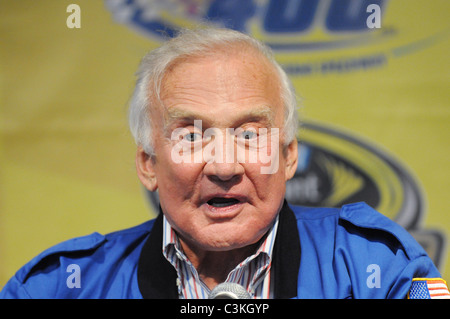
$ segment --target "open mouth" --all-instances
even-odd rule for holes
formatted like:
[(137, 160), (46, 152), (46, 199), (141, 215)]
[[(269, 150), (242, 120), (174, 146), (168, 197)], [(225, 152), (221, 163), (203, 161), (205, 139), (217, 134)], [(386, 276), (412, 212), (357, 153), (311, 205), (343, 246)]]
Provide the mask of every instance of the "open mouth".
[(231, 206), (240, 202), (240, 201), (234, 198), (227, 198), (219, 197), (215, 197), (206, 202), (210, 205), (214, 207), (218, 207), (218, 208)]

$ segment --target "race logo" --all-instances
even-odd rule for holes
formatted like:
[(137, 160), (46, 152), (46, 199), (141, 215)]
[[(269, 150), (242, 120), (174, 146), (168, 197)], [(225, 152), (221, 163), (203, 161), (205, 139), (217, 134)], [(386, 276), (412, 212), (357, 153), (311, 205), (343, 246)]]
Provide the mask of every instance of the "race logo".
[(174, 35), (179, 27), (191, 27), (200, 24), (212, 25), (229, 28), (251, 34), (275, 49), (302, 50), (319, 50), (359, 45), (377, 40), (391, 33), (385, 28), (381, 31), (381, 16), (388, 0), (310, 0), (306, 1), (290, 0), (264, 0), (260, 1), (244, 0), (115, 0), (105, 0), (106, 5), (113, 13), (117, 22), (129, 24), (149, 36), (158, 39)]
[(332, 206), (337, 207), (357, 201), (362, 200), (406, 228), (416, 228), (423, 212), (424, 200), (419, 185), (407, 169), (392, 157), (370, 143), (358, 139), (354, 136), (327, 126), (306, 122), (302, 124), (301, 136), (299, 144), (299, 162), (295, 176), (288, 182), (286, 195), (289, 202), (299, 205), (316, 206)]
[[(229, 28), (250, 34), (268, 45), (279, 54), (296, 52), (306, 55), (303, 61), (279, 61), (290, 76), (307, 76), (337, 74), (359, 71), (365, 71), (386, 66), (390, 60), (403, 57), (428, 47), (446, 38), (447, 34), (446, 30), (421, 38), (408, 39), (406, 42), (390, 41), (403, 32), (390, 22), (385, 22), (384, 17), (389, 9), (389, 0), (310, 0), (306, 1), (296, 0), (104, 0), (106, 6), (112, 13), (115, 21), (129, 26), (144, 35), (160, 41), (174, 36), (179, 28), (206, 25)], [(331, 56), (313, 57), (307, 53), (331, 52), (337, 52)], [(354, 49), (365, 49), (369, 49), (356, 53)]]
[[(381, 42), (392, 37), (395, 33), (391, 27), (382, 25), (382, 16), (388, 0), (310, 0), (306, 1), (292, 0), (265, 0), (259, 1), (243, 0), (106, 0), (105, 5), (112, 13), (117, 22), (128, 25), (139, 32), (156, 40), (162, 40), (174, 36), (179, 28), (206, 25), (231, 28), (247, 33), (264, 42), (278, 52), (310, 52), (359, 47)], [(281, 64), (290, 76), (336, 73), (375, 68), (385, 65), (389, 57), (387, 52), (370, 53), (362, 56), (349, 55), (335, 59), (327, 59), (314, 62), (294, 62)]]

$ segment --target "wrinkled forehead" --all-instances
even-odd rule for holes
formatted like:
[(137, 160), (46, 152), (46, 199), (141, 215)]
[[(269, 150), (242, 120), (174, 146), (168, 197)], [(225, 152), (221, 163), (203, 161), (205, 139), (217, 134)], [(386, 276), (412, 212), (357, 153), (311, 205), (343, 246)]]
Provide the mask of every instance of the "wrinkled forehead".
[[(281, 97), (281, 88), (279, 76), (274, 66), (260, 53), (255, 50), (236, 50), (226, 49), (226, 50), (199, 56), (185, 57), (172, 64), (167, 70), (162, 81), (160, 92), (161, 108), (165, 120), (171, 119), (184, 113), (179, 111), (185, 108), (192, 108), (194, 104), (203, 105), (212, 104), (210, 109), (202, 109), (214, 112), (224, 111), (214, 107), (220, 104), (239, 104), (244, 108), (254, 107), (259, 109), (263, 106), (272, 110), (264, 113), (282, 114), (283, 105)], [(244, 110), (249, 114), (253, 110)]]
[[(248, 87), (259, 85), (269, 85), (272, 90), (280, 86), (280, 80), (277, 72), (274, 66), (262, 53), (251, 47), (243, 45), (234, 45), (230, 47), (221, 47), (189, 56), (183, 56), (176, 59), (168, 66), (161, 81), (162, 83), (160, 94), (163, 94), (172, 87), (174, 78), (178, 81), (181, 79), (175, 76), (182, 74), (183, 79), (189, 80), (194, 74), (188, 73), (197, 67), (197, 71), (203, 71), (208, 67), (206, 75), (212, 75), (209, 73), (215, 71), (210, 67), (217, 67), (215, 75), (219, 76), (224, 79), (235, 80), (239, 79), (248, 81)], [(206, 82), (211, 77), (205, 77)]]

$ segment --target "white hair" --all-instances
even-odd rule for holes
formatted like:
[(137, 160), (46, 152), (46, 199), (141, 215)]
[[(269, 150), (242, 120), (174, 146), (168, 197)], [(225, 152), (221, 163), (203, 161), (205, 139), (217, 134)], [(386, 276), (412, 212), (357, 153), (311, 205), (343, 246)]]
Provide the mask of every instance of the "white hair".
[(230, 29), (201, 28), (193, 30), (181, 30), (177, 36), (165, 42), (158, 48), (147, 53), (142, 60), (136, 73), (137, 81), (129, 106), (129, 122), (130, 130), (138, 146), (142, 147), (147, 154), (153, 156), (154, 154), (152, 139), (152, 126), (149, 111), (153, 103), (161, 103), (160, 96), (160, 90), (165, 72), (177, 61), (182, 58), (193, 57), (199, 57), (211, 54), (217, 53), (218, 49), (242, 44), (255, 49), (263, 55), (274, 67), (279, 76), (280, 81), (281, 97), (285, 108), (283, 134), (284, 132), (284, 144), (288, 145), (296, 136), (298, 127), (297, 100), (293, 86), (286, 73), (276, 61), (270, 48), (250, 36)]

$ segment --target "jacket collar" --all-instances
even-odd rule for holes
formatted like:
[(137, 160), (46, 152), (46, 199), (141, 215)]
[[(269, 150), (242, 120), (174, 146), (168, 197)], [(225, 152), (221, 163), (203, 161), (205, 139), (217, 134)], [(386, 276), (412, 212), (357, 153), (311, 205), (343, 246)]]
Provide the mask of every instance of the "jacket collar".
[[(174, 268), (163, 255), (162, 251), (163, 221), (163, 216), (160, 208), (160, 213), (156, 219), (152, 229), (142, 249), (138, 264), (138, 285), (142, 296), (146, 299), (178, 299), (178, 291), (176, 283), (177, 279), (177, 274)], [(274, 246), (272, 270), (272, 275), (274, 279), (274, 292), (275, 298), (280, 299), (294, 298), (297, 294), (297, 281), (300, 262), (300, 242), (296, 219), (294, 214), (285, 201), (280, 213), (279, 223)]]

